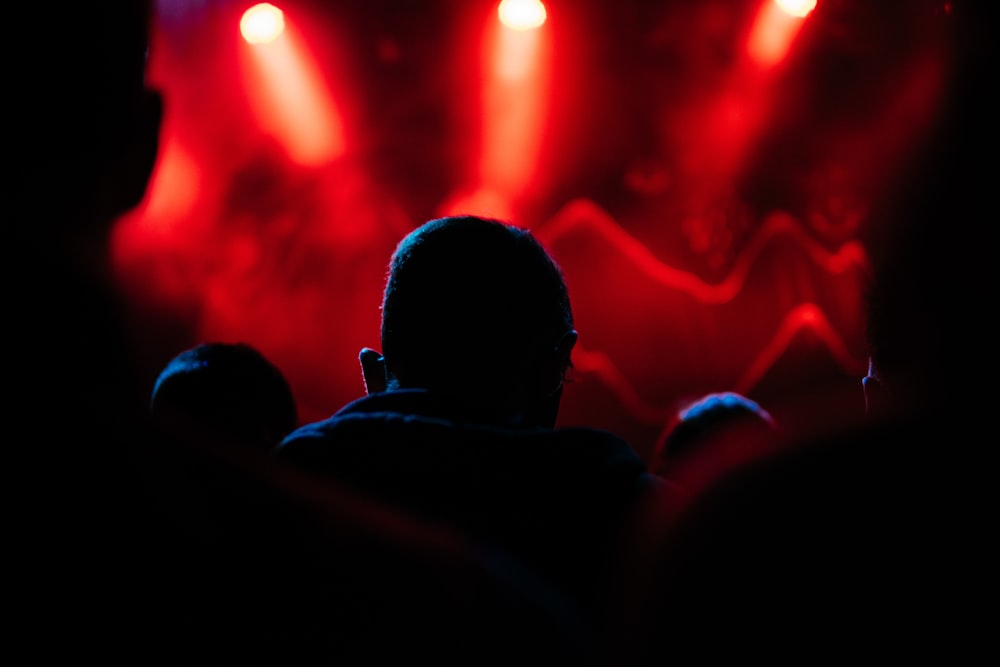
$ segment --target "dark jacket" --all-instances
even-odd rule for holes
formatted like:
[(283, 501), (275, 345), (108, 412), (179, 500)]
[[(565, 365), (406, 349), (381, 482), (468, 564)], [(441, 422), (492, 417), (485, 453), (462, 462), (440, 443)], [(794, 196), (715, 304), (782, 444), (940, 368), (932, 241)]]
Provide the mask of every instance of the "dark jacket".
[(350, 403), (328, 419), (298, 428), (277, 448), (278, 457), (400, 505), (431, 520), (450, 524), (477, 540), (506, 550), (552, 581), (586, 609), (602, 603), (608, 578), (617, 569), (622, 541), (630, 533), (640, 503), (660, 487), (628, 442), (606, 431), (581, 427), (555, 429), (510, 427), (468, 421), (421, 390), (400, 390), (371, 395)]

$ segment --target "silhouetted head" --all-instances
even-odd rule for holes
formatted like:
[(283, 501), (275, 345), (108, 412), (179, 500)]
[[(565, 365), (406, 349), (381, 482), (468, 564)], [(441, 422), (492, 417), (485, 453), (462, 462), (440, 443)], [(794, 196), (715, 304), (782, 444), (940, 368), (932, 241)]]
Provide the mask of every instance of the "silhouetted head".
[(654, 448), (649, 468), (656, 473), (686, 487), (692, 487), (721, 474), (729, 468), (775, 449), (781, 430), (772, 415), (757, 402), (738, 392), (725, 391), (708, 393), (682, 407), (665, 427)]
[(777, 425), (772, 415), (755, 401), (737, 392), (727, 391), (709, 393), (683, 407), (668, 424), (656, 448), (654, 456), (658, 462), (678, 459), (698, 450), (700, 442), (706, 442), (730, 429), (747, 429), (768, 436), (773, 436), (777, 431)]
[(135, 206), (143, 197), (157, 154), (162, 105), (160, 95), (146, 86), (145, 71), (150, 40), (151, 0), (110, 0), (98, 3), (19, 2), (4, 12), (7, 24), (21, 37), (13, 42), (17, 52), (5, 74), (5, 108), (13, 116), (6, 121), (11, 132), (17, 133), (16, 149), (5, 157), (11, 161), (12, 193), (24, 210), (33, 214), (35, 230), (22, 230), (54, 240), (37, 227), (43, 219), (47, 232), (72, 232), (75, 238), (95, 233), (101, 240), (117, 216)]
[(559, 266), (529, 230), (497, 220), (471, 216), (456, 216), (430, 220), (401, 240), (392, 257), (382, 305), (381, 341), (383, 348), (384, 371), (362, 360), (369, 391), (385, 388), (425, 388), (474, 412), (493, 413), (498, 417), (552, 425), (576, 335), (566, 283)]
[(158, 376), (152, 392), (150, 408), (154, 424), (168, 433), (179, 436), (226, 438), (226, 442), (242, 442), (256, 447), (263, 451), (270, 450), (297, 425), (297, 406), (290, 386), (280, 369), (255, 348), (245, 343), (205, 342), (182, 352), (169, 361)]

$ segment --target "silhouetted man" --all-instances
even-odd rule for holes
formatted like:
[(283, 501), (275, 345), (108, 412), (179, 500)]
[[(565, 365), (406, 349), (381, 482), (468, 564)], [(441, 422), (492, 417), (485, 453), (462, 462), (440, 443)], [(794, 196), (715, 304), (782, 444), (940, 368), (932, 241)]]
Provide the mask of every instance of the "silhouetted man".
[(610, 433), (590, 428), (555, 428), (563, 385), (577, 338), (567, 287), (559, 266), (529, 230), (502, 221), (473, 216), (456, 216), (431, 220), (410, 233), (398, 245), (392, 257), (382, 305), (381, 354), (366, 347), (359, 355), (368, 395), (344, 407), (328, 419), (298, 428), (278, 448), (279, 457), (408, 507), (423, 516), (452, 525), (479, 540), (500, 545), (551, 580), (594, 617), (604, 612), (605, 594), (641, 497), (660, 487), (628, 443)]

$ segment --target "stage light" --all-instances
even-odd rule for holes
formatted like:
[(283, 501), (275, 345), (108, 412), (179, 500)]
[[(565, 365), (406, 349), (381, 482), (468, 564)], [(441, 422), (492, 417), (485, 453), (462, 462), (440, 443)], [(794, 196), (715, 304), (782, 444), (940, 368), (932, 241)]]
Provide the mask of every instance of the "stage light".
[(274, 41), (284, 31), (284, 19), (283, 12), (275, 6), (269, 3), (259, 3), (246, 10), (241, 18), (240, 25), (241, 34), (249, 44), (261, 44)]
[(509, 29), (521, 31), (535, 29), (546, 23), (547, 13), (544, 4), (539, 0), (502, 0), (498, 7), (498, 14), (500, 22)]
[[(499, 5), (500, 15), (508, 18), (498, 21), (491, 18), (486, 23), (482, 42), (483, 74), (480, 78), (482, 121), (475, 191), (487, 194), (494, 200), (489, 207), (498, 210), (516, 210), (516, 203), (525, 197), (529, 188), (535, 180), (535, 170), (544, 132), (550, 89), (551, 57), (552, 41), (550, 31), (543, 26), (544, 10), (541, 3), (506, 1)], [(477, 204), (485, 207), (484, 198), (478, 195)]]
[(784, 11), (788, 14), (795, 17), (804, 17), (810, 13), (816, 6), (816, 0), (775, 0), (776, 4)]
[(785, 58), (795, 37), (799, 32), (808, 14), (815, 8), (816, 0), (765, 0), (761, 5), (751, 31), (747, 47), (750, 55), (755, 61), (766, 67), (777, 65)]

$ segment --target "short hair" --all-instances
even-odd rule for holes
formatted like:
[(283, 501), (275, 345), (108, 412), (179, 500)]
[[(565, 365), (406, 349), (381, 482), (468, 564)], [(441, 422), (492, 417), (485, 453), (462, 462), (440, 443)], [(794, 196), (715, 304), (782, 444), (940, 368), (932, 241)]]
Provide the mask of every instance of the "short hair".
[(468, 384), (470, 376), (481, 378), (478, 388), (489, 386), (505, 392), (529, 376), (546, 352), (553, 350), (574, 325), (566, 282), (558, 264), (530, 230), (500, 220), (469, 215), (435, 218), (412, 231), (397, 245), (391, 260), (382, 303), (381, 339), (387, 367), (404, 385), (443, 389)]
[(701, 447), (706, 446), (713, 439), (729, 432), (763, 436), (765, 438), (777, 437), (778, 425), (772, 415), (757, 402), (745, 395), (732, 391), (708, 393), (687, 404), (675, 414), (664, 430), (654, 451), (653, 469), (661, 470), (669, 467), (669, 463), (691, 454), (697, 455)]
[(297, 407), (291, 387), (281, 370), (258, 350), (247, 343), (209, 342), (199, 344), (178, 354), (167, 363), (156, 379), (151, 397), (150, 408), (154, 423), (175, 431), (180, 427), (194, 428), (201, 433), (274, 447), (281, 438), (297, 426)]

